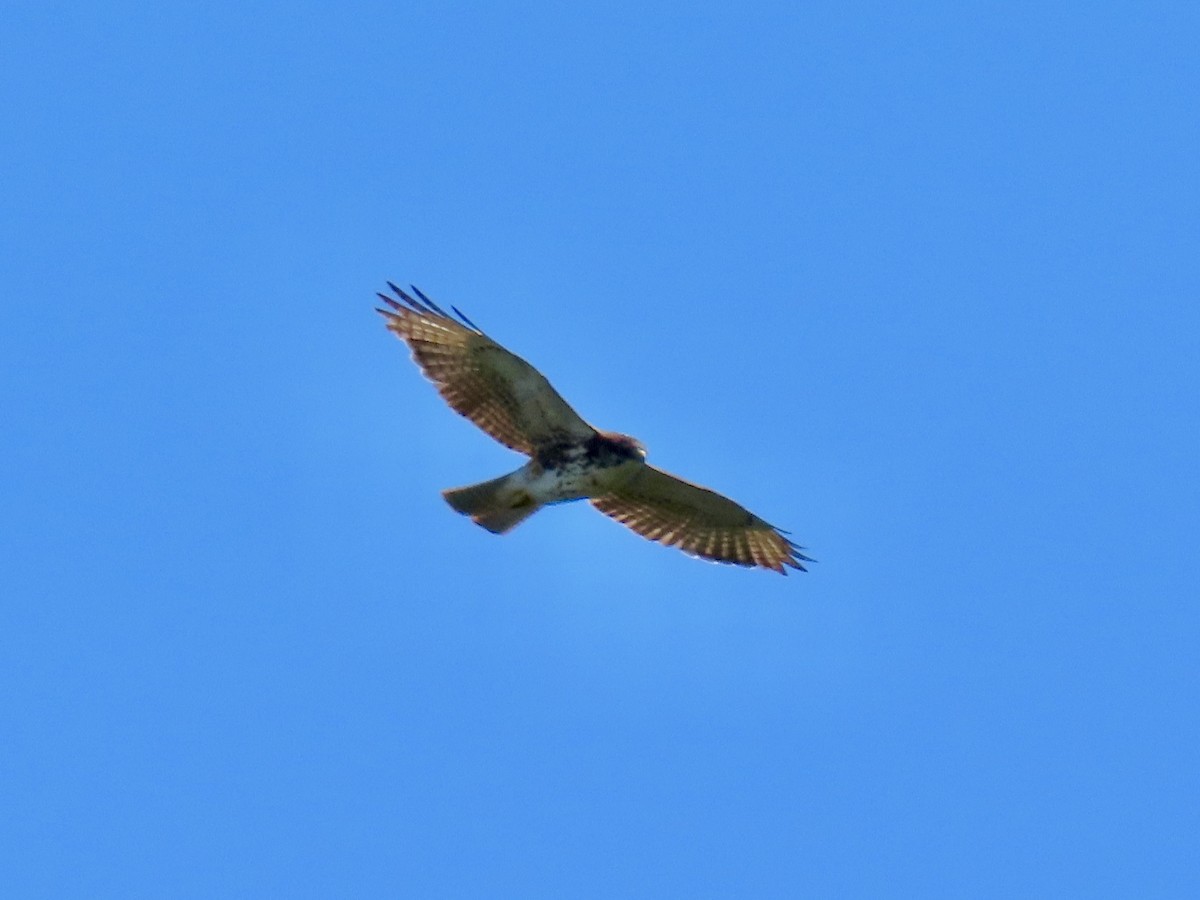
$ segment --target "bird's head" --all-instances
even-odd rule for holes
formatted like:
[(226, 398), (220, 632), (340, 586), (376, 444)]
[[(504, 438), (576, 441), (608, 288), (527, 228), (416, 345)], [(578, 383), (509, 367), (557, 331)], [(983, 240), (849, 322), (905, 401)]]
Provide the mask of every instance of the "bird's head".
[(613, 432), (602, 432), (603, 436), (626, 453), (632, 458), (642, 460), (646, 459), (647, 453), (646, 448), (636, 439), (630, 436)]

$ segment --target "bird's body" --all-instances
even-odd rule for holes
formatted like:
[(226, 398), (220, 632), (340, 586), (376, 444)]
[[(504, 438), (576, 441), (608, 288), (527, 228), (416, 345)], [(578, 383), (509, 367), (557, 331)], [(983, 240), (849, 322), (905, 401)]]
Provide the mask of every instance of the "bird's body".
[(410, 345), (414, 359), (452, 407), (500, 442), (531, 457), (520, 469), (497, 479), (442, 492), (453, 508), (493, 533), (505, 533), (545, 505), (587, 498), (597, 509), (648, 538), (712, 561), (769, 568), (786, 575), (785, 566), (803, 570), (802, 561), (811, 561), (777, 529), (725, 497), (647, 465), (643, 446), (630, 436), (597, 430), (579, 417), (536, 369), (489, 338), (456, 309), (457, 321), (414, 287), (417, 299), (389, 283), (397, 298), (379, 294), (390, 309), (380, 309), (390, 329)]
[(620, 480), (642, 462), (643, 456), (638, 449), (608, 435), (598, 434), (582, 443), (567, 444), (540, 451), (527, 465), (533, 469), (531, 490), (543, 491), (549, 502), (560, 502), (591, 497)]
[(607, 436), (598, 434), (582, 444), (557, 445), (540, 452), (521, 468), (499, 479), (444, 492), (447, 501), (458, 511), (474, 517), (480, 525), (495, 533), (504, 533), (543, 506), (588, 498), (604, 492), (631, 474), (642, 459), (635, 449)]

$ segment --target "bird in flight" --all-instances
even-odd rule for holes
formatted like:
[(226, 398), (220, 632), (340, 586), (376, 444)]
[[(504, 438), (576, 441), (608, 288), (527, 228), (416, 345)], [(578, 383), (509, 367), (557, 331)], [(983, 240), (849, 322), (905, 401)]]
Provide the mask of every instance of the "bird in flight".
[(802, 563), (813, 561), (781, 531), (728, 498), (646, 464), (646, 449), (632, 436), (598, 430), (581, 418), (538, 370), (487, 336), (453, 305), (453, 317), (413, 286), (415, 297), (389, 282), (393, 295), (377, 294), (387, 308), (378, 309), (390, 330), (409, 345), (415, 362), (449, 405), (500, 443), (529, 457), (529, 461), (514, 472), (489, 481), (442, 492), (449, 505), (492, 533), (504, 534), (545, 505), (586, 498), (596, 509), (649, 539), (713, 562), (771, 569), (786, 576), (788, 567), (806, 572)]

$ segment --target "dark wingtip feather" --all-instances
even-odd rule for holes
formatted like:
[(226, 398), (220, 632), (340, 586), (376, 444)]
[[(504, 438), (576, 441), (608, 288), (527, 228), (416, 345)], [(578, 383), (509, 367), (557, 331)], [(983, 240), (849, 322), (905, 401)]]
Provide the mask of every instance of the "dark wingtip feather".
[(784, 541), (789, 551), (794, 555), (803, 560), (816, 562), (816, 560), (806, 556), (800, 552), (806, 548), (784, 537)]
[(807, 568), (802, 564), (805, 562), (813, 562), (815, 561), (800, 552), (800, 548), (788, 541), (787, 548), (788, 555), (780, 562), (785, 566), (789, 566), (802, 572), (808, 572)]
[(451, 308), (454, 313), (468, 326), (473, 329), (482, 333), (482, 330), (463, 313), (456, 307), (452, 305)]
[(414, 285), (410, 285), (411, 288), (420, 299), (426, 306), (430, 310), (444, 318), (451, 318), (441, 308), (418, 288)]
[(798, 555), (794, 558), (791, 558), (787, 561), (789, 565), (798, 570), (804, 572), (808, 572), (808, 568), (802, 562), (816, 562), (802, 555)]
[(388, 287), (399, 297), (403, 299), (407, 299), (405, 292), (401, 289), (394, 283), (390, 281), (386, 281)]
[[(415, 285), (409, 285), (415, 297), (391, 281), (386, 281), (388, 286), (398, 298), (406, 304), (408, 309), (424, 315), (432, 315), (453, 321), (452, 317)], [(482, 330), (470, 319), (456, 307), (450, 306), (453, 312), (464, 325), (482, 334)], [(405, 311), (406, 307), (393, 298), (381, 293), (376, 294), (386, 303), (395, 309)]]
[[(407, 306), (411, 310), (423, 314), (428, 314), (430, 311), (419, 302), (393, 282), (389, 281), (387, 283), (389, 287)], [(383, 298), (398, 309), (404, 309), (402, 305), (387, 297)]]

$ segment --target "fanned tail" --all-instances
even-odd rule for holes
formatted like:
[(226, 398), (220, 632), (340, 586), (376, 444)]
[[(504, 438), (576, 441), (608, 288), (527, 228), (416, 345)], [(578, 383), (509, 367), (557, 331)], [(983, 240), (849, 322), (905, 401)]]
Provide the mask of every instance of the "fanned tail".
[(515, 480), (511, 474), (496, 479), (458, 488), (443, 491), (443, 496), (449, 505), (458, 512), (471, 518), (474, 522), (492, 533), (501, 534), (508, 532), (539, 509), (540, 505), (522, 488), (513, 484)]

